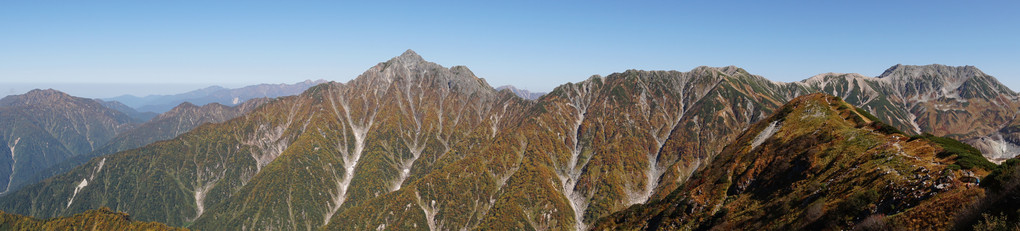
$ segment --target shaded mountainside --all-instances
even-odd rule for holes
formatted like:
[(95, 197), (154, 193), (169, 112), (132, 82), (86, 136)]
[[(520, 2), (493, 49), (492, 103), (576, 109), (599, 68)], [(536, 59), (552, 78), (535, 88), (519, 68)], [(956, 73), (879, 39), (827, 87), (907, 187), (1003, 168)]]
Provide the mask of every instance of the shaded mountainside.
[(55, 218), (43, 220), (33, 218), (15, 214), (5, 213), (0, 210), (0, 230), (185, 230), (187, 229), (176, 228), (154, 222), (133, 221), (127, 213), (110, 211), (107, 207), (96, 210), (92, 210), (66, 217)]
[(183, 103), (177, 107), (129, 130), (120, 133), (100, 148), (87, 154), (76, 156), (54, 165), (39, 172), (35, 175), (27, 179), (27, 182), (39, 182), (52, 176), (66, 172), (96, 157), (136, 148), (159, 141), (171, 139), (206, 123), (220, 123), (244, 115), (270, 100), (265, 98), (256, 98), (233, 107), (212, 103), (200, 107), (189, 103)]
[(217, 123), (238, 117), (251, 111), (270, 100), (266, 98), (255, 98), (234, 106), (226, 106), (216, 103), (211, 103), (200, 107), (190, 103), (183, 103), (171, 110), (154, 117), (150, 121), (140, 125), (136, 128), (117, 135), (113, 140), (97, 151), (102, 154), (108, 154), (143, 146), (157, 141), (171, 139), (192, 129), (204, 123)]
[(97, 149), (121, 132), (131, 129), (136, 125), (131, 118), (123, 113), (108, 108), (91, 99), (74, 97), (55, 90), (34, 90), (25, 94), (8, 96), (0, 100), (0, 188), (0, 194), (4, 194), (25, 184), (32, 183), (26, 180), (47, 168), (71, 158), (87, 154)]
[(941, 143), (931, 138), (917, 137), (911, 138), (899, 133), (887, 133), (882, 122), (874, 121), (837, 97), (824, 94), (811, 94), (794, 99), (772, 116), (752, 126), (730, 145), (709, 165), (664, 199), (633, 207), (599, 220), (594, 230), (635, 229), (664, 230), (687, 229), (703, 230), (714, 229), (754, 229), (777, 230), (879, 228), (892, 229), (947, 229), (952, 227), (955, 217), (984, 195), (984, 189), (975, 186), (977, 177), (987, 174), (989, 169), (960, 170), (958, 165), (962, 155), (954, 152), (953, 142)]
[(141, 97), (126, 95), (103, 100), (120, 102), (133, 108), (138, 111), (147, 112), (164, 113), (183, 103), (187, 102), (196, 105), (204, 105), (212, 103), (216, 103), (229, 106), (236, 106), (251, 99), (262, 98), (273, 98), (285, 96), (297, 95), (311, 87), (326, 82), (325, 80), (308, 80), (291, 84), (265, 84), (253, 85), (235, 89), (231, 89), (215, 86), (205, 88), (175, 95), (153, 95)]
[[(1005, 129), (993, 123), (1015, 113), (1013, 91), (975, 93), (1000, 86), (993, 78), (973, 71), (936, 71), (931, 73), (964, 77), (930, 78), (932, 87), (903, 84), (894, 80), (941, 69), (937, 66), (896, 66), (880, 79), (850, 74), (825, 74), (797, 83), (777, 83), (735, 67), (699, 67), (687, 72), (633, 70), (566, 84), (535, 100), (527, 100), (510, 91), (497, 91), (462, 65), (448, 68), (426, 61), (410, 50), (400, 56), (374, 66), (350, 82), (320, 84), (296, 96), (274, 99), (242, 116), (222, 123), (202, 125), (175, 138), (98, 158), (68, 172), (0, 198), (0, 210), (40, 217), (64, 216), (104, 206), (138, 215), (136, 219), (205, 230), (240, 229), (477, 229), (584, 229), (606, 216), (635, 205), (667, 200), (699, 169), (709, 169), (727, 145), (739, 140), (744, 130), (767, 118), (795, 97), (816, 92), (832, 92), (876, 115), (850, 110), (866, 121), (891, 121), (892, 126), (850, 124), (848, 129), (940, 133), (980, 135)], [(952, 155), (932, 157), (931, 161), (953, 161), (958, 168), (983, 174), (990, 165), (976, 150), (961, 148)], [(965, 120), (918, 119), (945, 116), (947, 112), (925, 108), (942, 106), (965, 99), (950, 115)], [(932, 136), (919, 136), (900, 145), (905, 149), (933, 142), (951, 142)], [(958, 121), (974, 124), (989, 123), (967, 131)], [(992, 115), (986, 120), (976, 117), (978, 108)], [(929, 94), (929, 101), (906, 101)], [(885, 136), (862, 134), (875, 142)], [(946, 81), (965, 82), (954, 89)], [(923, 71), (896, 71), (905, 68), (919, 68)]]

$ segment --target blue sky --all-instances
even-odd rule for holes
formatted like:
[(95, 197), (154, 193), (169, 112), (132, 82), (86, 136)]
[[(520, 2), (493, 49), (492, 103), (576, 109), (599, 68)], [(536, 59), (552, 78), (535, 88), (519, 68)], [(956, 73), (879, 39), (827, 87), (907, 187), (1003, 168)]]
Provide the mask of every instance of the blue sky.
[[(922, 64), (974, 65), (1016, 90), (1020, 90), (1020, 1), (507, 1), (503, 2), (377, 1), (354, 3), (337, 1), (1, 1), (0, 6), (0, 94), (20, 91), (8, 86), (65, 86), (62, 90), (88, 97), (108, 97), (120, 94), (173, 93), (213, 84), (231, 87), (261, 83), (291, 83), (313, 78), (346, 82), (374, 65), (412, 49), (428, 60), (446, 66), (465, 65), (494, 86), (509, 84), (544, 92), (560, 84), (631, 69), (686, 71), (698, 66), (737, 66), (776, 81), (798, 81), (824, 72), (855, 72), (874, 77), (894, 64)], [(111, 82), (123, 87), (99, 88)]]

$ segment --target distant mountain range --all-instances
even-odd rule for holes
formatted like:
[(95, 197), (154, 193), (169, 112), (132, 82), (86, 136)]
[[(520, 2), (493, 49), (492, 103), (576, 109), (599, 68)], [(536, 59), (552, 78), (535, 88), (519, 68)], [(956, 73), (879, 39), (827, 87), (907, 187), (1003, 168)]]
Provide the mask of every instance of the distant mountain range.
[(517, 88), (511, 85), (506, 85), (495, 88), (497, 91), (508, 90), (512, 92), (518, 96), (525, 99), (532, 100), (536, 100), (541, 97), (541, 96), (547, 94), (544, 92), (531, 92), (527, 90)]
[(282, 96), (287, 96), (299, 94), (312, 86), (327, 82), (321, 79), (316, 81), (308, 80), (292, 84), (262, 84), (233, 89), (229, 89), (217, 86), (209, 87), (184, 93), (173, 95), (152, 95), (141, 97), (130, 95), (126, 95), (105, 99), (105, 101), (116, 101), (128, 106), (140, 112), (145, 112), (162, 113), (168, 111), (180, 104), (186, 102), (196, 105), (203, 105), (211, 103), (216, 103), (229, 106), (237, 105), (250, 99), (259, 98), (274, 98)]
[[(730, 227), (853, 229), (866, 221), (892, 221), (900, 227), (950, 227), (952, 218), (967, 216), (959, 209), (988, 197), (973, 183), (987, 175), (1002, 176), (1017, 153), (1003, 147), (1014, 145), (1019, 101), (1017, 94), (974, 67), (895, 65), (878, 77), (829, 73), (793, 83), (774, 82), (736, 67), (699, 67), (687, 72), (631, 70), (563, 85), (532, 101), (512, 90), (498, 91), (464, 66), (445, 67), (429, 62), (411, 51), (375, 66), (349, 82), (319, 84), (298, 95), (275, 99), (226, 122), (200, 126), (171, 139), (92, 159), (68, 171), (0, 198), (0, 210), (42, 218), (67, 216), (103, 207), (130, 213), (135, 219), (203, 230), (268, 229), (438, 230), (457, 229), (529, 230), (725, 228)], [(999, 167), (980, 154), (1007, 163)], [(977, 145), (980, 150), (954, 139)]]

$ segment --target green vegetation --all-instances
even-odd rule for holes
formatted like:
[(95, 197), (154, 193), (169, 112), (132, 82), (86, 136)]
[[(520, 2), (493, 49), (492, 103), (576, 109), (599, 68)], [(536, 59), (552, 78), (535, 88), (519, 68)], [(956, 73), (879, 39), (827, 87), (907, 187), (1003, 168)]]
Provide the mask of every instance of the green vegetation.
[(939, 137), (926, 133), (921, 135), (912, 136), (910, 140), (924, 139), (938, 144), (945, 150), (939, 153), (938, 152), (939, 157), (955, 157), (956, 164), (961, 169), (981, 168), (989, 171), (994, 170), (998, 167), (986, 159), (978, 150), (971, 146), (950, 138)]
[(1007, 185), (1011, 182), (1018, 182), (1020, 179), (1015, 179), (1020, 173), (1020, 159), (1013, 158), (1015, 159), (1010, 159), (998, 166), (987, 176), (981, 181), (981, 186), (989, 188), (996, 191), (1001, 191), (1006, 189)]
[(187, 229), (176, 228), (154, 222), (144, 222), (132, 220), (128, 214), (121, 212), (115, 212), (105, 207), (95, 210), (90, 210), (79, 214), (75, 214), (67, 217), (54, 218), (42, 220), (15, 214), (7, 213), (0, 211), (0, 230), (185, 230)]

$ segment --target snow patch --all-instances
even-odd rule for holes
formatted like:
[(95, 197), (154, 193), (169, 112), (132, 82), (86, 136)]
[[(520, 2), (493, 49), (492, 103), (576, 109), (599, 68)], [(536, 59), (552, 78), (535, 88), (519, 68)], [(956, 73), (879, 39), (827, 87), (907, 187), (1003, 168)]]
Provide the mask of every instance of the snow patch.
[(234, 97), (236, 98), (233, 98), (232, 103), (233, 104), (235, 105), (239, 103), (240, 101), (238, 97)]
[(771, 137), (777, 132), (778, 132), (781, 127), (781, 123), (777, 120), (769, 124), (769, 126), (762, 130), (756, 137), (753, 141), (751, 149), (758, 147), (760, 145), (766, 140)]

